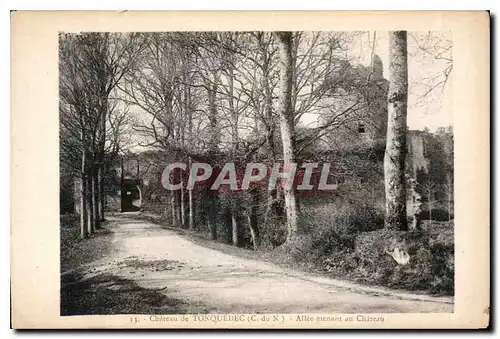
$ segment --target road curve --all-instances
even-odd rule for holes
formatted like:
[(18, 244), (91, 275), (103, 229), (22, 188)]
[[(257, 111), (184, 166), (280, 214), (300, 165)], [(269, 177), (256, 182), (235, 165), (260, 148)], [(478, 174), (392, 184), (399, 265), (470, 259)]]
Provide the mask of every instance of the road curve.
[(308, 276), (304, 273), (279, 267), (275, 265), (233, 256), (198, 245), (175, 231), (164, 229), (157, 225), (132, 216), (115, 215), (109, 218), (106, 228), (113, 233), (110, 251), (105, 257), (77, 268), (86, 280), (101, 274), (107, 274), (132, 281), (143, 289), (150, 289), (181, 300), (192, 306), (188, 313), (346, 313), (394, 313), (429, 312), (436, 313), (453, 312), (452, 298), (438, 298), (393, 292), (359, 285), (333, 279)]

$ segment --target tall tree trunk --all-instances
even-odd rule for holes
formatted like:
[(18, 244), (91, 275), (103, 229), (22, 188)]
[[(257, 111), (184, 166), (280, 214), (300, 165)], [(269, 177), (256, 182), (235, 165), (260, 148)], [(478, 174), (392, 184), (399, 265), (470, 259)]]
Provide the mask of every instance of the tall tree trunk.
[(254, 250), (258, 250), (260, 238), (259, 233), (257, 222), (257, 218), (255, 214), (251, 214), (247, 216), (248, 222), (250, 229), (251, 236), (253, 247)]
[[(82, 152), (81, 170), (80, 187), (80, 231), (82, 239), (88, 237), (87, 220), (87, 211), (88, 211), (86, 195), (87, 191), (86, 182), (87, 184), (86, 171), (86, 152), (84, 149)], [(83, 135), (82, 140), (83, 142)]]
[(99, 144), (98, 159), (99, 163), (97, 167), (97, 183), (98, 217), (99, 215), (98, 221), (100, 222), (105, 220), (104, 212), (105, 208), (104, 175), (104, 163), (106, 135), (106, 122), (108, 114), (108, 95), (104, 89), (103, 90), (102, 99), (103, 101), (101, 109), (102, 110), (100, 118), (99, 135)]
[(174, 226), (178, 226), (177, 211), (176, 191), (171, 191), (171, 207), (172, 221), (172, 225)]
[(181, 227), (182, 227), (181, 214), (181, 205), (180, 192), (178, 191), (172, 191), (174, 192), (175, 200), (175, 204), (176, 210), (175, 208), (176, 218), (176, 226)]
[(234, 203), (231, 209), (231, 220), (232, 238), (232, 242), (233, 246), (237, 247), (240, 246), (240, 233), (239, 210), (240, 208), (239, 197), (234, 197)]
[(180, 216), (182, 228), (186, 226), (186, 208), (185, 199), (186, 201), (184, 186), (183, 180), (181, 174), (181, 186), (182, 184), (180, 191)]
[(99, 203), (99, 212), (100, 220), (101, 222), (105, 221), (105, 217), (104, 213), (105, 209), (105, 198), (106, 194), (104, 186), (104, 165), (102, 162), (98, 168), (98, 183)]
[(385, 156), (384, 161), (385, 192), (386, 198), (386, 211), (385, 228), (393, 230), (408, 230), (407, 220), (405, 166), (405, 159), (407, 151), (406, 137), (407, 133), (407, 105), (408, 83), (407, 48), (407, 35), (406, 31), (393, 31), (389, 33), (390, 55), (389, 72), (388, 115), (388, 123)]
[(123, 213), (123, 202), (124, 184), (124, 160), (123, 155), (120, 160), (120, 204), (121, 210)]
[(188, 190), (188, 201), (189, 219), (188, 226), (190, 230), (194, 230), (194, 209), (193, 192), (192, 190)]
[[(181, 203), (180, 195), (178, 190), (175, 190), (171, 191), (171, 202), (172, 222), (173, 226), (182, 227), (182, 214), (181, 207), (182, 201)], [(173, 179), (176, 183), (180, 176), (180, 171), (179, 173), (176, 169), (172, 174), (174, 178), (175, 179)]]
[[(230, 61), (228, 68), (228, 99), (229, 109), (231, 113), (232, 117), (232, 150), (236, 156), (238, 152), (239, 146), (238, 147), (239, 137), (239, 115), (235, 108), (234, 101), (234, 77), (233, 60)], [(240, 244), (240, 236), (238, 211), (240, 206), (239, 199), (236, 195), (234, 198), (234, 204), (231, 209), (231, 226), (232, 242), (233, 246), (238, 247)]]
[[(213, 77), (213, 83), (208, 85), (209, 113), (209, 118), (210, 138), (208, 148), (208, 152), (209, 156), (215, 156), (218, 149), (219, 134), (217, 122), (216, 94), (217, 92), (216, 75), (214, 72)], [(207, 187), (208, 209), (209, 209), (207, 218), (212, 240), (217, 240), (217, 195), (215, 191)]]
[[(189, 228), (190, 230), (194, 230), (194, 207), (193, 194), (193, 190), (191, 189), (188, 190), (189, 210)], [(190, 156), (189, 158), (189, 171), (190, 171), (192, 164), (192, 160)]]
[[(94, 231), (94, 211), (93, 207), (92, 188), (92, 173), (90, 164), (87, 164), (86, 171), (86, 187), (87, 213), (87, 226), (88, 234), (92, 234)], [(87, 154), (87, 159), (89, 158)]]
[(432, 226), (432, 210), (433, 206), (432, 201), (432, 193), (431, 189), (429, 189), (427, 198), (428, 200), (429, 218), (429, 224), (431, 228)]
[(448, 215), (448, 220), (450, 223), (451, 219), (451, 202), (452, 201), (448, 200), (448, 212), (449, 210)]
[(92, 188), (93, 210), (94, 217), (93, 224), (93, 229), (100, 229), (100, 217), (99, 210), (100, 198), (99, 194), (98, 177), (98, 172), (96, 166), (93, 166), (91, 171), (92, 183)]
[[(264, 82), (266, 98), (265, 109), (265, 116), (266, 122), (265, 126), (266, 134), (266, 142), (269, 160), (274, 164), (276, 160), (276, 154), (274, 137), (274, 128), (275, 130), (272, 108), (272, 93), (267, 80), (265, 76), (263, 82)], [(283, 211), (280, 207), (280, 202), (278, 199), (277, 190), (278, 189), (274, 188), (268, 191), (268, 201), (267, 208), (266, 217), (273, 213), (276, 215), (281, 216)]]
[(208, 208), (207, 215), (208, 228), (210, 231), (210, 235), (212, 239), (213, 240), (217, 240), (217, 196), (215, 192), (209, 188), (211, 187), (207, 187), (207, 198), (208, 202), (207, 207)]
[(234, 70), (231, 62), (230, 62), (227, 70), (228, 76), (228, 101), (229, 111), (231, 115), (232, 119), (232, 124), (231, 139), (233, 151), (236, 153), (238, 150), (239, 131), (238, 130), (239, 121), (239, 117), (238, 113), (235, 108), (234, 101)]
[(258, 197), (258, 193), (257, 188), (253, 187), (254, 188), (250, 188), (249, 195), (250, 193), (250, 199), (249, 204), (250, 204), (248, 216), (247, 217), (254, 250), (258, 249), (260, 245), (260, 235), (258, 226), (257, 213), (259, 204)]
[(217, 240), (217, 225), (216, 221), (217, 213), (217, 197), (215, 191), (211, 190), (209, 186), (207, 189), (208, 207), (207, 219), (210, 232), (212, 241), (213, 240)]
[[(262, 82), (265, 97), (264, 102), (264, 126), (266, 141), (267, 155), (272, 164), (276, 162), (275, 130), (275, 120), (273, 116), (273, 104), (272, 100), (273, 94), (269, 80), (271, 76), (271, 58), (268, 52), (268, 47), (264, 42), (264, 40), (266, 33), (262, 32), (259, 36), (259, 48), (262, 55), (262, 69), (263, 73)], [(265, 216), (265, 223), (267, 223), (268, 218), (273, 214), (279, 216), (283, 216), (283, 211), (282, 200), (278, 199), (277, 190), (278, 189), (274, 188), (268, 191), (268, 195), (267, 208)]]
[(232, 242), (233, 246), (238, 247), (239, 245), (239, 226), (237, 213), (234, 209), (231, 214), (232, 230)]
[[(292, 32), (276, 32), (279, 43), (280, 67), (279, 117), (283, 148), (284, 170), (291, 168), (291, 164), (295, 163), (294, 124), (294, 113), (292, 110), (292, 104), (291, 100), (292, 94), (293, 72), (292, 47)], [(284, 185), (284, 197), (287, 216), (287, 236), (286, 243), (290, 244), (294, 243), (299, 234), (302, 233), (299, 207), (298, 200), (295, 189), (292, 185)]]
[(232, 209), (228, 207), (224, 209), (223, 218), (223, 225), (225, 226), (226, 230), (226, 240), (227, 244), (232, 244), (233, 239), (232, 228)]
[[(193, 135), (193, 123), (191, 101), (191, 87), (186, 83), (188, 82), (186, 73), (183, 74), (185, 84), (184, 87), (184, 93), (185, 95), (184, 100), (185, 110), (188, 121), (187, 120), (188, 134), (188, 151), (192, 151), (191, 150)], [(188, 226), (190, 230), (194, 230), (194, 209), (193, 190), (189, 188), (188, 193), (188, 205), (189, 217)], [(190, 171), (192, 164), (192, 158), (188, 156), (188, 171)]]
[[(448, 208), (448, 221), (450, 222), (452, 218), (452, 201), (449, 195), (447, 200)], [(450, 192), (447, 193), (450, 194)]]

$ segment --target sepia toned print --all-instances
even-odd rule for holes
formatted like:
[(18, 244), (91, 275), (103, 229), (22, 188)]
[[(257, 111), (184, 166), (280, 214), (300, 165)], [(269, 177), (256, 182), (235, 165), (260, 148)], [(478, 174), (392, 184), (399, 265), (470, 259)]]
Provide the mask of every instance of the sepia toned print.
[[(444, 104), (452, 82), (452, 42), (449, 32), (251, 32), (80, 33), (60, 35), (60, 148), (62, 213), (61, 218), (61, 314), (247, 313), (356, 312), (452, 312), (454, 287), (453, 142), (450, 109)], [(323, 164), (317, 187), (299, 171), (304, 167), (319, 172), (318, 163)], [(429, 294), (424, 303), (417, 296), (400, 299), (393, 295), (399, 289)], [(267, 172), (253, 173), (249, 163), (274, 164)], [(364, 284), (388, 287), (382, 292), (363, 291)], [(340, 279), (361, 283), (347, 293)], [(415, 127), (407, 126), (408, 114)], [(325, 287), (313, 279), (320, 276)], [(306, 187), (308, 195), (298, 195)]]
[(390, 318), (402, 314), (431, 315), (440, 320), (461, 311), (458, 248), (460, 213), (457, 130), (456, 78), (462, 76), (457, 61), (457, 36), (450, 28), (399, 30), (361, 27), (347, 30), (235, 30), (87, 30), (83, 31), (61, 30), (57, 32), (59, 199), (59, 252), (57, 317), (65, 327), (80, 327), (84, 315), (117, 319), (110, 327), (275, 327), (333, 328), (338, 327), (396, 327)]

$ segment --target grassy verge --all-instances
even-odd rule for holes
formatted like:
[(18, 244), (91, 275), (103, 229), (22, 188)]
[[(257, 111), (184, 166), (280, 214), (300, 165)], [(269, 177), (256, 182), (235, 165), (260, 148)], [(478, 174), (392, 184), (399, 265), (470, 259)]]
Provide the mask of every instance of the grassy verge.
[(106, 229), (106, 223), (103, 223), (102, 228), (98, 230), (87, 239), (81, 239), (80, 235), (79, 220), (77, 215), (64, 215), (60, 217), (60, 260), (61, 272), (76, 268), (82, 265), (93, 261), (103, 257), (109, 252), (113, 233)]

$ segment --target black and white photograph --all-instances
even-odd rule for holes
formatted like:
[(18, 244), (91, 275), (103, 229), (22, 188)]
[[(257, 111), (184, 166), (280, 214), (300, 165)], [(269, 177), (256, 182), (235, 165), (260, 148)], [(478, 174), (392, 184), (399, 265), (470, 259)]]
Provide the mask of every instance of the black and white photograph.
[(18, 329), (475, 329), (490, 327), (491, 284), (490, 121), (490, 19), (487, 11), (20, 11), (11, 13), (11, 209), (10, 248), (11, 328)]
[(60, 257), (60, 316), (133, 314), (146, 315), (149, 321), (164, 321), (162, 315), (187, 314), (200, 315), (245, 314), (353, 314), (357, 321), (384, 321), (373, 313), (453, 313), (454, 307), (455, 269), (453, 81), (454, 77), (453, 34), (449, 31), (358, 31), (262, 31), (60, 32), (58, 39), (59, 97)]

